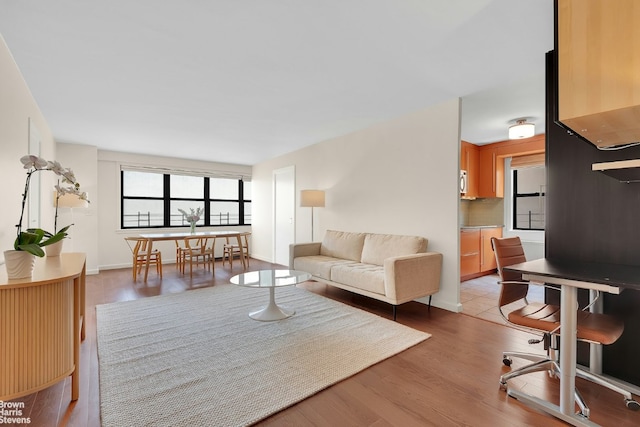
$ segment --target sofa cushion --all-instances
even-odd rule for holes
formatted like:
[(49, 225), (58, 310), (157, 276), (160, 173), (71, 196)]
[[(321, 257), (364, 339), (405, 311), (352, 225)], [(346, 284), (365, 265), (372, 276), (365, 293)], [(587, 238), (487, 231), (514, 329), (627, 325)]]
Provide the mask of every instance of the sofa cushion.
[(356, 262), (347, 260), (330, 257), (319, 255), (314, 255), (312, 256), (297, 257), (294, 259), (293, 268), (296, 270), (304, 271), (322, 279), (331, 280), (331, 268), (337, 265), (352, 264)]
[(366, 233), (356, 233), (328, 230), (327, 230), (323, 239), (320, 251), (321, 255), (329, 257), (338, 258), (360, 262), (365, 237)]
[(331, 280), (340, 283), (371, 292), (377, 293), (383, 295), (385, 294), (384, 277), (384, 267), (376, 265), (359, 263), (335, 265), (331, 268)]
[(427, 245), (428, 241), (424, 237), (381, 234), (367, 234), (364, 240), (361, 262), (368, 264), (383, 265), (386, 258), (409, 255), (426, 252)]

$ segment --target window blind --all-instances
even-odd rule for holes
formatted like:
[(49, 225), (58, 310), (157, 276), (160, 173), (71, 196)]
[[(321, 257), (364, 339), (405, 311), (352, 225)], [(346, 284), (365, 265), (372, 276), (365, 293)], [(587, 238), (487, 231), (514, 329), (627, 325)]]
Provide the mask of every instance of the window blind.
[(543, 166), (545, 165), (545, 153), (538, 153), (540, 154), (535, 154), (519, 156), (512, 157), (511, 162), (511, 169), (518, 169), (530, 167)]
[(128, 164), (121, 164), (119, 168), (123, 171), (127, 171), (153, 173), (189, 176), (216, 178), (226, 178), (247, 181), (251, 181), (251, 175), (247, 173), (243, 173), (238, 171), (207, 170), (174, 168), (155, 166)]

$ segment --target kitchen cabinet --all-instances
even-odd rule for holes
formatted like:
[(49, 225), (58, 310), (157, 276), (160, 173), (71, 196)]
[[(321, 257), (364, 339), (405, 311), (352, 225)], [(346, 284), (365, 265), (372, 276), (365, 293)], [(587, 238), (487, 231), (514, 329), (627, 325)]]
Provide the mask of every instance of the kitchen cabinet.
[(478, 189), (479, 187), (479, 147), (466, 141), (461, 141), (461, 162), (460, 160), (461, 170), (467, 171), (467, 192), (460, 196), (464, 199), (474, 199), (479, 197)]
[(499, 153), (493, 143), (480, 147), (479, 154), (479, 178), (478, 197), (487, 198), (504, 197), (504, 157), (499, 156)]
[(480, 244), (481, 251), (480, 256), (480, 272), (493, 272), (497, 267), (495, 256), (491, 243), (491, 237), (502, 238), (502, 227), (494, 227), (492, 228), (485, 228), (481, 229)]
[(498, 142), (477, 147), (478, 151), (478, 167), (477, 171), (478, 181), (478, 198), (500, 198), (504, 197), (504, 179), (505, 173), (504, 162), (505, 158), (510, 157), (528, 156), (535, 154), (544, 154), (545, 150), (545, 134), (540, 134), (533, 137), (521, 140), (510, 140)]
[(461, 281), (467, 280), (489, 274), (495, 272), (497, 266), (491, 243), (491, 237), (502, 238), (502, 227), (469, 227), (467, 228), (462, 228), (460, 234), (460, 271)]
[(614, 4), (599, 0), (558, 0), (556, 49), (558, 57), (558, 120), (573, 131), (599, 147), (620, 145), (640, 141), (640, 75), (637, 68), (640, 63), (640, 33), (637, 29), (637, 24), (640, 20), (640, 3), (636, 0), (617, 0)]
[(463, 277), (477, 274), (480, 270), (480, 229), (462, 229), (460, 235), (460, 254), (461, 258), (460, 263), (460, 275)]

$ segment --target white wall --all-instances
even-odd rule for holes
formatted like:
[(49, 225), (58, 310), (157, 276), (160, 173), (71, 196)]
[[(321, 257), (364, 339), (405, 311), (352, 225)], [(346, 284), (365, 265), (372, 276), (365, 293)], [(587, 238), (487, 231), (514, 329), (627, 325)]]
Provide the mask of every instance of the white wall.
[(458, 186), (460, 101), (455, 99), (431, 108), (376, 125), (364, 130), (317, 144), (256, 165), (253, 169), (253, 256), (268, 261), (273, 261), (272, 211), (272, 172), (276, 169), (294, 164), (296, 172), (296, 231), (297, 241), (306, 241), (311, 234), (309, 208), (299, 208), (299, 189), (322, 189), (326, 191), (326, 208), (315, 208), (315, 236), (322, 236), (326, 229), (383, 233), (419, 235), (429, 239), (428, 250), (443, 252), (444, 260), (441, 290), (434, 298), (434, 305), (453, 311), (460, 311), (459, 294), (459, 193)]
[(87, 274), (97, 274), (99, 270), (98, 241), (97, 236), (99, 204), (98, 191), (98, 175), (96, 166), (97, 160), (97, 148), (92, 146), (75, 144), (56, 143), (57, 159), (63, 166), (72, 169), (78, 182), (81, 186), (81, 191), (87, 192), (90, 203), (87, 208), (76, 208), (72, 210), (67, 208), (59, 208), (58, 217), (58, 229), (72, 223), (74, 224), (69, 230), (69, 238), (64, 242), (63, 252), (85, 252), (87, 259)]
[[(55, 144), (50, 130), (1, 35), (0, 37), (0, 177), (3, 183), (1, 192), (3, 205), (0, 211), (0, 261), (4, 260), (3, 254), (4, 250), (12, 249), (16, 236), (16, 229), (20, 216), (22, 196), (26, 177), (26, 172), (19, 159), (28, 153), (29, 129), (29, 119), (33, 122), (40, 135), (40, 156), (48, 160), (55, 160)], [(42, 192), (40, 219), (40, 227), (49, 230), (53, 230), (54, 217), (53, 200), (53, 192), (56, 175), (51, 172), (42, 172), (32, 176), (40, 175)], [(23, 228), (29, 225), (24, 217)]]
[[(120, 230), (120, 168), (122, 164), (144, 167), (154, 167), (201, 171), (219, 171), (247, 175), (251, 175), (251, 167), (247, 166), (161, 157), (99, 150), (97, 154), (97, 198), (90, 194), (92, 205), (95, 199), (99, 207), (95, 237), (99, 240), (98, 255), (100, 269), (122, 268), (131, 266), (131, 252), (124, 238), (146, 232), (176, 232), (176, 228), (167, 229), (157, 228), (129, 230)], [(175, 245), (173, 241), (155, 243), (153, 247), (162, 250), (163, 263), (170, 263), (175, 261)], [(234, 230), (251, 230), (251, 227), (227, 227)], [(216, 246), (216, 256), (221, 256), (221, 246), (219, 242)], [(225, 227), (211, 227), (210, 230), (225, 230)], [(189, 227), (185, 227), (180, 231), (187, 231)]]

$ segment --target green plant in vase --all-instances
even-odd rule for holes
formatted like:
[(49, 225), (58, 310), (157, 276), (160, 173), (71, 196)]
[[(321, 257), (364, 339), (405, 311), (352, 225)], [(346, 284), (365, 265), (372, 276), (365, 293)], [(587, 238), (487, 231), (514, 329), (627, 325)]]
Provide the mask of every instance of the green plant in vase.
[(190, 225), (190, 231), (192, 234), (196, 232), (195, 231), (196, 224), (200, 219), (201, 214), (202, 216), (203, 210), (200, 206), (196, 209), (190, 208), (190, 213), (188, 213), (182, 209), (178, 209), (179, 212), (181, 212), (184, 218)]

